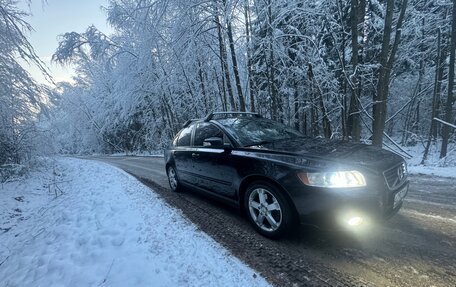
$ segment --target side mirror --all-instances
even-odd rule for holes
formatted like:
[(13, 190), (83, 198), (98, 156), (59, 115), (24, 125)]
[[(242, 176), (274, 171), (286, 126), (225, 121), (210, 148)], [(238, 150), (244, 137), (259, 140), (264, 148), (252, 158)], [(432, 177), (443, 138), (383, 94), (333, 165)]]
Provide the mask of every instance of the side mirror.
[(203, 144), (203, 146), (212, 147), (224, 147), (223, 140), (222, 138), (218, 137), (212, 137), (210, 138), (204, 139)]

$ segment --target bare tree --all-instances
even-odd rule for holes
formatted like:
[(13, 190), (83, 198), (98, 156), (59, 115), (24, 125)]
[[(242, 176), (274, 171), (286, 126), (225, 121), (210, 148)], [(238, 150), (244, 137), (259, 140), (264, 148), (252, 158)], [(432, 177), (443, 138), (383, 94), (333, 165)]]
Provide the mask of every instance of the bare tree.
[[(234, 98), (233, 91), (231, 83), (231, 79), (227, 61), (228, 61), (225, 43), (222, 31), (219, 15), (215, 14), (217, 15), (214, 15), (215, 19), (215, 23), (217, 27), (217, 32), (219, 48), (221, 67), (224, 77), (224, 81), (228, 95), (230, 104), (231, 106), (231, 110), (236, 110), (236, 106)], [(216, 12), (217, 14), (217, 9)]]
[(361, 114), (360, 107), (360, 101), (362, 86), (360, 74), (359, 60), (360, 58), (360, 49), (358, 40), (359, 36), (359, 24), (364, 22), (365, 12), (365, 0), (351, 0), (351, 12), (350, 17), (351, 29), (352, 65), (353, 73), (351, 78), (352, 86), (349, 111), (347, 122), (347, 127), (348, 135), (352, 137), (353, 140), (358, 141), (360, 140), (361, 130), (361, 123), (360, 118)]
[[(227, 19), (226, 20), (226, 24), (228, 40), (229, 45), (231, 54), (231, 59), (233, 71), (237, 92), (239, 103), (239, 110), (243, 112), (247, 111), (246, 110), (245, 103), (244, 95), (243, 97), (242, 87), (239, 74), (239, 70), (237, 61), (236, 52), (233, 35), (232, 27), (232, 23), (231, 16)], [(226, 7), (226, 0), (222, 0), (223, 5)]]
[(252, 63), (251, 48), (251, 31), (250, 11), (249, 4), (249, 0), (245, 0), (244, 5), (245, 32), (246, 34), (246, 44), (247, 66), (247, 72), (249, 92), (250, 104), (250, 110), (255, 113), (255, 97), (253, 79)]
[(437, 103), (439, 99), (440, 89), (439, 72), (441, 69), (442, 62), (441, 55), (441, 30), (440, 28), (436, 31), (438, 32), (437, 43), (437, 51), (435, 59), (435, 76), (432, 103), (431, 119), (429, 132), (427, 141), (423, 155), (422, 159), (421, 164), (424, 164), (427, 158), (431, 144), (433, 134), (436, 129), (436, 124), (433, 119), (437, 116)]
[(37, 83), (23, 66), (20, 60), (38, 68), (49, 82), (52, 83), (52, 78), (49, 74), (47, 68), (37, 55), (25, 34), (33, 29), (24, 19), (28, 14), (17, 8), (17, 1), (8, 1), (0, 0), (0, 105), (0, 165), (8, 162), (19, 163), (30, 155), (32, 148), (31, 143), (37, 132), (33, 121), (38, 113), (47, 111), (44, 104), (47, 89)]
[[(454, 83), (455, 73), (455, 68), (456, 40), (456, 1), (454, 0), (453, 1), (452, 21), (451, 30), (450, 57), (449, 64), (448, 86), (448, 90), (446, 103), (445, 108), (445, 121), (448, 123), (452, 123), (453, 118), (452, 113), (453, 106), (456, 100), (453, 96)], [(444, 124), (442, 134), (442, 144), (440, 154), (440, 158), (444, 158), (447, 155), (448, 143), (450, 135), (450, 127)]]
[(382, 44), (380, 59), (380, 65), (378, 78), (377, 89), (374, 101), (373, 112), (374, 116), (373, 123), (373, 131), (372, 144), (378, 146), (382, 146), (383, 140), (383, 136), (387, 112), (387, 103), (389, 91), (391, 72), (401, 37), (401, 31), (408, 2), (408, 0), (402, 0), (400, 13), (396, 23), (395, 36), (391, 46), (391, 36), (393, 28), (394, 0), (387, 0), (385, 21)]

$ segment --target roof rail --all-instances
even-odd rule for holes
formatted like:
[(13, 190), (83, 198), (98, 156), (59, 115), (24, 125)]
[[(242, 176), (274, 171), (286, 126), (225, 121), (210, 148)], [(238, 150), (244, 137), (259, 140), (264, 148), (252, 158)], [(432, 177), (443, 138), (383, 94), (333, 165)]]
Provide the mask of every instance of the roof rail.
[(213, 119), (215, 117), (213, 116), (224, 115), (231, 115), (246, 116), (250, 116), (258, 118), (262, 118), (262, 116), (260, 114), (252, 112), (211, 112), (213, 113), (209, 113), (204, 119), (205, 122), (207, 122)]
[(191, 120), (187, 120), (183, 125), (182, 128), (186, 128), (188, 126), (193, 122), (200, 120), (201, 119), (189, 119)]

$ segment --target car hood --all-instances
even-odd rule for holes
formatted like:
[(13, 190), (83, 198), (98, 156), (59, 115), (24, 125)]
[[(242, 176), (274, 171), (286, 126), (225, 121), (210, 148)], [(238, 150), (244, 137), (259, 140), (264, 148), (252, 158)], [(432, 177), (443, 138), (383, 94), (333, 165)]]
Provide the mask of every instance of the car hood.
[(284, 141), (282, 141), (251, 147), (255, 149), (266, 150), (273, 152), (288, 153), (292, 153), (310, 159), (318, 159), (326, 161), (334, 161), (345, 164), (361, 166), (372, 168), (376, 170), (385, 170), (389, 168), (393, 165), (403, 161), (402, 157), (392, 152), (370, 145), (339, 140), (304, 138), (297, 138)]

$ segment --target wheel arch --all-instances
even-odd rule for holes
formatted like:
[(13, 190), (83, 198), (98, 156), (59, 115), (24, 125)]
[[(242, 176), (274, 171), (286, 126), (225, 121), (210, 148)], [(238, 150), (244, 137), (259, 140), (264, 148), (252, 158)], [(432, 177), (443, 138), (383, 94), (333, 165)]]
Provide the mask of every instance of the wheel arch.
[(165, 168), (166, 172), (168, 171), (168, 167), (170, 166), (174, 166), (174, 168), (176, 168), (175, 161), (174, 163), (174, 158), (171, 157), (165, 161)]

